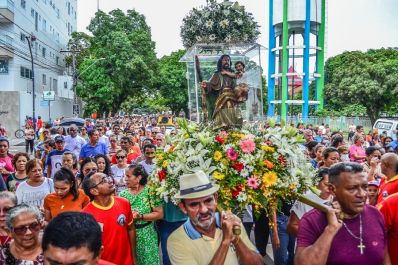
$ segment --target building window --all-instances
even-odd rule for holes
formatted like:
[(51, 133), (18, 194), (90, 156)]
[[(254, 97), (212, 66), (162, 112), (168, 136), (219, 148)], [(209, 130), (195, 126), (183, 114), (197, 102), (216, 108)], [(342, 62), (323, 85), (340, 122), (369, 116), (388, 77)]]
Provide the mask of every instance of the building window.
[(42, 74), (42, 83), (43, 85), (47, 85), (47, 83), (46, 74)]
[(43, 31), (46, 31), (46, 21), (43, 17), (42, 23), (42, 27)]
[(7, 74), (8, 72), (8, 60), (2, 59), (0, 59), (0, 74)]
[(52, 88), (52, 77), (49, 77), (49, 79), (50, 91)]
[(53, 88), (54, 90), (58, 88), (57, 85), (57, 79), (54, 78), (53, 81)]
[(32, 71), (28, 68), (21, 66), (20, 69), (20, 73), (21, 77), (26, 78), (32, 79)]
[(45, 59), (46, 55), (46, 49), (44, 46), (42, 49), (42, 57), (44, 57)]
[(26, 0), (21, 0), (21, 3), (20, 4), (23, 9), (26, 9)]
[(35, 11), (32, 7), (31, 12), (31, 16), (34, 17), (35, 17)]
[(56, 64), (59, 65), (59, 58), (60, 57), (56, 56)]

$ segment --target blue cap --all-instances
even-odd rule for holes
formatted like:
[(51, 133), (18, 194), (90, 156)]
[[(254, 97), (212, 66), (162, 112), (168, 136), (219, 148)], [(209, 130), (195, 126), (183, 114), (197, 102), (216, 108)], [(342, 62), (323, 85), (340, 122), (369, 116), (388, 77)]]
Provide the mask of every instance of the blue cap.
[(0, 137), (0, 141), (7, 141), (5, 142), (9, 143), (9, 141), (7, 137), (1, 136)]
[(395, 141), (391, 142), (385, 147), (389, 148), (390, 147), (394, 149), (395, 151), (398, 147), (398, 143)]

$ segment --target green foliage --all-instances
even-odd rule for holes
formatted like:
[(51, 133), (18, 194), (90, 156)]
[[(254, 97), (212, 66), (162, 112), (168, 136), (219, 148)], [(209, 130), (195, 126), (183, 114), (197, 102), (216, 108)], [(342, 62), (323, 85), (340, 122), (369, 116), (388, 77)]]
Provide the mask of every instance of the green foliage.
[[(90, 41), (92, 37), (83, 32), (73, 32), (67, 46), (67, 49), (74, 52), (76, 54), (75, 58), (76, 62), (76, 68), (78, 69), (85, 58), (90, 55)], [(72, 55), (68, 55), (65, 59), (66, 65), (67, 67), (72, 66), (73, 62)]]
[(183, 20), (183, 24), (181, 27), (181, 35), (183, 44), (187, 48), (191, 47), (196, 43), (230, 43), (251, 42), (255, 42), (259, 35), (259, 26), (257, 22), (255, 22), (252, 14), (245, 11), (244, 6), (239, 5), (238, 2), (233, 3), (228, 1), (218, 3), (214, 0), (210, 0), (208, 5), (200, 9), (194, 8)]
[[(126, 15), (121, 10), (117, 9), (107, 14), (101, 11), (97, 12), (95, 17), (92, 19), (88, 28), (94, 36), (90, 38), (89, 57), (86, 56), (79, 68), (83, 84), (78, 91), (78, 95), (86, 102), (86, 108), (91, 108), (106, 113), (110, 112), (115, 113), (120, 109), (122, 104), (129, 96), (146, 93), (153, 91), (157, 81), (158, 63), (155, 52), (155, 44), (151, 39), (150, 29), (145, 20), (144, 16), (133, 10), (128, 10)], [(93, 58), (105, 58), (94, 63)]]
[(173, 113), (177, 113), (183, 109), (187, 114), (188, 100), (188, 91), (186, 75), (186, 64), (179, 62), (180, 58), (185, 54), (186, 50), (179, 50), (161, 58), (159, 62), (160, 75), (159, 80), (159, 94), (163, 99), (164, 105), (171, 109)]
[(387, 111), (391, 106), (395, 104), (395, 100), (398, 95), (398, 51), (393, 49), (384, 49), (370, 50), (366, 52), (355, 51), (351, 52), (346, 52), (328, 59), (325, 68), (325, 98), (330, 109), (343, 109), (351, 104), (355, 104), (363, 106), (366, 110), (366, 113), (370, 118), (373, 124), (382, 111)]

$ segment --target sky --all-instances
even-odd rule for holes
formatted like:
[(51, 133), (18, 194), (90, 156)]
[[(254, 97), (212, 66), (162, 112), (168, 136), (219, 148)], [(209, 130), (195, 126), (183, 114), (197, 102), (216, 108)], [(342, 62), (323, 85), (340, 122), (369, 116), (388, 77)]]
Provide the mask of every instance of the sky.
[[(334, 56), (345, 51), (358, 50), (365, 51), (370, 48), (393, 47), (398, 47), (398, 15), (397, 17), (398, 0), (328, 0), (327, 9), (327, 16), (326, 57)], [(78, 31), (88, 32), (86, 28), (97, 10), (97, 1), (101, 10), (107, 12), (118, 8), (124, 11), (134, 9), (145, 16), (148, 24), (151, 28), (152, 38), (156, 43), (156, 52), (158, 57), (169, 54), (183, 47), (180, 36), (180, 28), (182, 20), (191, 9), (206, 4), (205, 0), (78, 0)], [(261, 34), (257, 42), (266, 47), (268, 46), (268, 0), (240, 0), (240, 4), (245, 6), (247, 11), (252, 13), (255, 19), (259, 23)]]

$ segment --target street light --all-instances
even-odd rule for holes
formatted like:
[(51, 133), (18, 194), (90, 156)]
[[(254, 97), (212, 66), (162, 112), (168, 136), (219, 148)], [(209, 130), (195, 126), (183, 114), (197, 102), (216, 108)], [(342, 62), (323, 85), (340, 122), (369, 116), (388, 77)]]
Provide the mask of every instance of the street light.
[(34, 131), (35, 132), (34, 136), (34, 138), (36, 134), (36, 130), (35, 113), (35, 87), (34, 68), (34, 64), (32, 50), (32, 45), (33, 41), (36, 41), (36, 37), (33, 35), (29, 36), (25, 36), (27, 40), (29, 48), (31, 59), (31, 63), (32, 81), (32, 85), (33, 103), (33, 114), (32, 118)]

